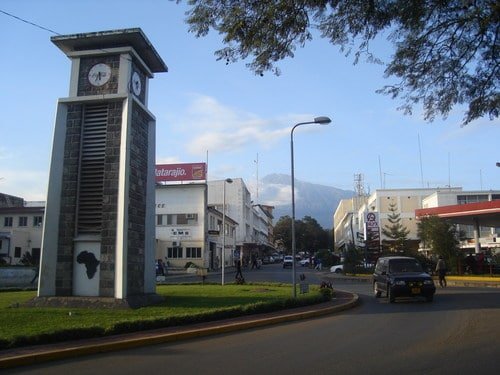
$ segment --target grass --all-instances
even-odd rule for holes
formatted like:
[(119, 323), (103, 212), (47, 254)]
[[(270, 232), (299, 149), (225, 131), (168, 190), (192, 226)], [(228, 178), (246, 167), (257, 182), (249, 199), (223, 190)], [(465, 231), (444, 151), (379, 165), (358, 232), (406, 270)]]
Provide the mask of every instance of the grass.
[(0, 292), (0, 348), (64, 340), (81, 337), (99, 336), (136, 330), (197, 322), (272, 310), (296, 305), (320, 302), (321, 295), (317, 286), (311, 286), (310, 294), (298, 296), (298, 302), (291, 299), (291, 286), (284, 284), (246, 284), (242, 285), (230, 284), (223, 286), (215, 284), (179, 284), (157, 286), (157, 293), (167, 298), (162, 304), (135, 309), (103, 309), (65, 308), (40, 308), (22, 307), (24, 303), (37, 295), (35, 291)]

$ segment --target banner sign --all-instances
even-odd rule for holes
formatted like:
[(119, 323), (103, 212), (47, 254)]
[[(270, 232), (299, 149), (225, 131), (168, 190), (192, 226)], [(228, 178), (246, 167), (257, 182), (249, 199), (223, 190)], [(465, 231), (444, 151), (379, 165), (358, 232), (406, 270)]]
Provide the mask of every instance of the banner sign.
[(376, 252), (380, 251), (380, 232), (378, 216), (378, 212), (369, 212), (365, 214), (365, 245), (367, 250)]
[(186, 163), (182, 164), (168, 164), (156, 165), (155, 170), (156, 182), (175, 181), (185, 181), (202, 180), (206, 180), (206, 163)]

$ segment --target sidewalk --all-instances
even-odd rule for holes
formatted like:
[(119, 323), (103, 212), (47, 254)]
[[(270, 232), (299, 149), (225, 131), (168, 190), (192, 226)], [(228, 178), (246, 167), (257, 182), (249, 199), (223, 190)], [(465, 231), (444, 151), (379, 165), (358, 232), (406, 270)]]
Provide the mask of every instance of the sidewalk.
[(336, 290), (336, 297), (329, 302), (279, 311), (271, 313), (259, 314), (183, 326), (169, 327), (161, 329), (90, 339), (77, 340), (44, 345), (17, 348), (0, 351), (0, 369), (23, 366), (61, 359), (134, 348), (142, 346), (171, 342), (225, 333), (311, 318), (338, 312), (354, 307), (358, 304), (359, 299), (358, 295), (342, 291)]

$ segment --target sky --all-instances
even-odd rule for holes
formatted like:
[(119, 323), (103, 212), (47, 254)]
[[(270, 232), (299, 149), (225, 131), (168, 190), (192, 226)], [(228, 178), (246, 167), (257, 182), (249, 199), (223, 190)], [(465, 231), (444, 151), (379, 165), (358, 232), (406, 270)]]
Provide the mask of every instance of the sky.
[[(500, 161), (499, 120), (480, 119), (462, 128), (463, 108), (455, 108), (446, 119), (437, 118), (432, 124), (424, 121), (421, 108), (415, 107), (411, 117), (397, 110), (401, 102), (374, 92), (392, 81), (384, 77), (384, 67), (363, 61), (353, 66), (353, 56), (347, 57), (336, 47), (317, 36), (303, 48), (296, 49), (295, 56), (277, 64), (283, 74), (257, 76), (246, 67), (247, 60), (229, 64), (216, 60), (214, 52), (223, 47), (221, 36), (211, 30), (207, 37), (197, 38), (188, 29), (185, 19), (186, 6), (173, 1), (91, 0), (1, 0), (0, 10), (62, 35), (140, 27), (168, 66), (169, 72), (156, 74), (150, 82), (148, 107), (156, 118), (156, 160), (157, 164), (208, 162), (208, 179), (243, 178), (254, 197), (263, 176), (274, 173), (290, 174), (290, 130), (297, 122), (310, 121), (319, 116), (328, 116), (333, 121), (328, 125), (303, 125), (294, 131), (295, 178), (303, 181), (354, 191), (354, 174), (363, 174), (365, 192), (382, 188), (461, 187), (465, 190), (500, 190), (500, 169), (494, 164)], [(49, 40), (53, 33), (0, 12), (1, 70), (0, 111), (0, 192), (21, 197), (29, 201), (44, 201), (46, 196), (57, 99), (69, 96), (70, 60)], [(382, 38), (373, 42), (373, 52), (387, 62), (391, 55), (391, 44)]]

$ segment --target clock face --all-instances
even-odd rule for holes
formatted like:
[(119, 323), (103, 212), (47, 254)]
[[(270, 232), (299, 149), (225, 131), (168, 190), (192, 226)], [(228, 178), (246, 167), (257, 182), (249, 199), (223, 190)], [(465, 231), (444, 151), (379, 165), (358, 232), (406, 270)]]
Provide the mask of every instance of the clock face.
[(111, 77), (111, 69), (109, 65), (103, 63), (99, 63), (91, 67), (88, 76), (89, 83), (95, 86), (101, 86), (107, 83)]
[(142, 89), (142, 85), (140, 77), (138, 73), (136, 72), (134, 72), (132, 76), (131, 85), (132, 83), (132, 89), (133, 93), (137, 96), (140, 95)]

